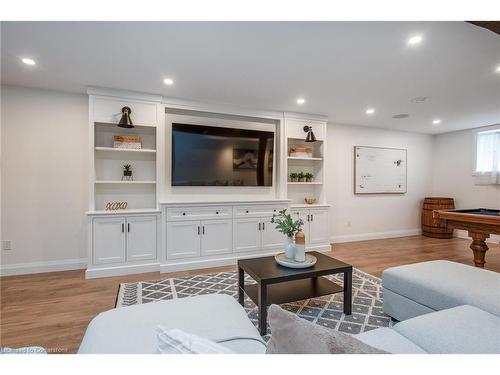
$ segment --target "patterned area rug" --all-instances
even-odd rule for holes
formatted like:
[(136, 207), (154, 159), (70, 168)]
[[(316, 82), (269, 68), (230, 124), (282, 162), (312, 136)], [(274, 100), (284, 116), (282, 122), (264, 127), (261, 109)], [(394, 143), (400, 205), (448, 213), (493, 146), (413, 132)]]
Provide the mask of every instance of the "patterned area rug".
[[(392, 325), (391, 319), (382, 312), (382, 293), (381, 280), (354, 268), (353, 273), (353, 302), (352, 315), (343, 315), (343, 297), (342, 293), (289, 303), (280, 305), (285, 309), (294, 313), (303, 318), (320, 325), (336, 330), (352, 334), (356, 334), (380, 327), (387, 327)], [(237, 272), (223, 272), (187, 277), (127, 283), (120, 284), (116, 302), (116, 307), (132, 305), (205, 294), (222, 293), (230, 295), (237, 299), (238, 295)], [(251, 321), (257, 326), (257, 306), (246, 296), (245, 301), (245, 309)], [(342, 286), (343, 280), (342, 274), (328, 276), (326, 277)], [(252, 279), (247, 275), (244, 283), (253, 283)]]

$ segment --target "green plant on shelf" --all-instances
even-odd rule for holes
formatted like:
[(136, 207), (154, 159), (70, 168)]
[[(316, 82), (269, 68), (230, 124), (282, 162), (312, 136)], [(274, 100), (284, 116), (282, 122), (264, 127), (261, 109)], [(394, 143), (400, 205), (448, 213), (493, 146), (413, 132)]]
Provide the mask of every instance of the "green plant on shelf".
[(293, 172), (289, 174), (290, 180), (292, 182), (296, 182), (298, 177), (298, 173)]
[(293, 220), (290, 214), (288, 214), (286, 209), (279, 211), (279, 214), (274, 214), (270, 222), (276, 224), (276, 229), (281, 233), (285, 235), (290, 238), (293, 238), (296, 233), (301, 229), (304, 223), (302, 219)]
[(297, 178), (298, 176), (298, 181), (301, 182), (303, 182), (305, 177), (305, 176), (304, 172), (299, 172)]
[(306, 182), (311, 182), (314, 176), (313, 174), (308, 172), (309, 173), (305, 173), (305, 176)]
[(129, 164), (124, 164), (123, 167), (123, 175), (124, 177), (128, 177), (132, 176), (132, 166)]

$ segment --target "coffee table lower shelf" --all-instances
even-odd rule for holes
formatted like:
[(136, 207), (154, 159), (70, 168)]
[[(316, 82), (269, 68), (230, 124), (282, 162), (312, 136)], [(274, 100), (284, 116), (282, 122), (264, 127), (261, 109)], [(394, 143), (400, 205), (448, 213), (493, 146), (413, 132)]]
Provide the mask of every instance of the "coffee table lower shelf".
[[(313, 278), (290, 281), (273, 284), (269, 284), (267, 287), (267, 305), (276, 304), (280, 304), (312, 298), (336, 293), (343, 292), (343, 287), (323, 277), (316, 277), (318, 278)], [(247, 284), (244, 288), (245, 292), (254, 303), (258, 305), (258, 284)]]

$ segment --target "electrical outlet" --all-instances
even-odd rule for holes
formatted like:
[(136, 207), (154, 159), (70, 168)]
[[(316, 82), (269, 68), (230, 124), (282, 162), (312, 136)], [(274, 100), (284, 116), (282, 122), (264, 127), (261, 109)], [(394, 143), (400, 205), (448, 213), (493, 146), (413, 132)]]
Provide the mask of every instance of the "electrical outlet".
[(11, 241), (5, 240), (6, 241), (2, 241), (2, 250), (5, 251), (11, 251), (12, 249), (12, 245)]

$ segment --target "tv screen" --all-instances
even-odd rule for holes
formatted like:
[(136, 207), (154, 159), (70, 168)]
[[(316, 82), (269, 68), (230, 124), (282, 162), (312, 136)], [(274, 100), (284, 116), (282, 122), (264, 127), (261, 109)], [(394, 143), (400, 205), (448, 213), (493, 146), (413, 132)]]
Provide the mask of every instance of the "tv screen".
[(273, 164), (274, 132), (188, 124), (172, 123), (172, 186), (272, 186), (273, 174)]

